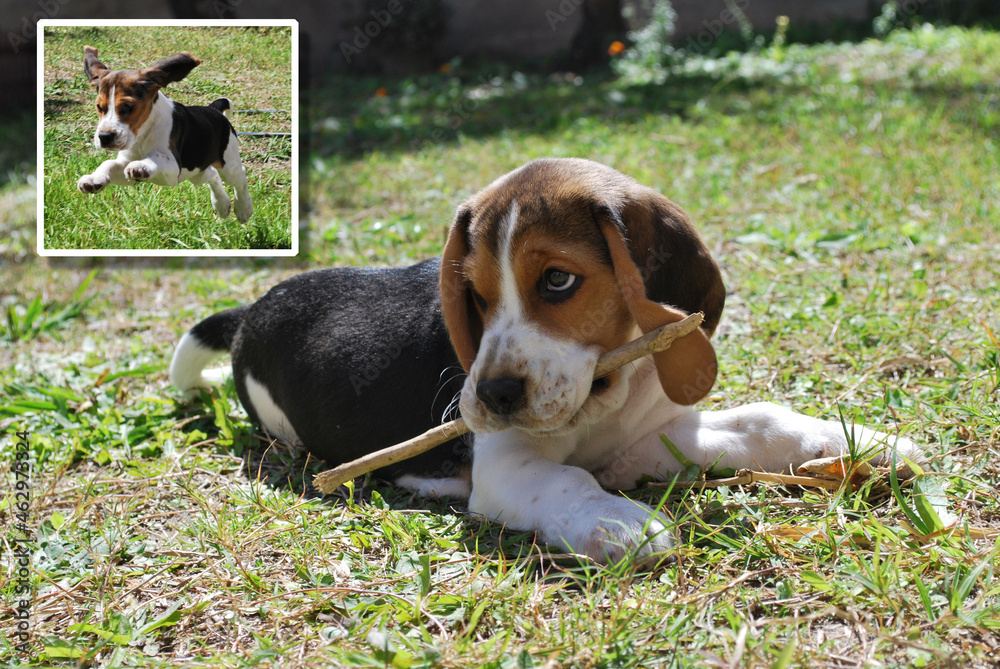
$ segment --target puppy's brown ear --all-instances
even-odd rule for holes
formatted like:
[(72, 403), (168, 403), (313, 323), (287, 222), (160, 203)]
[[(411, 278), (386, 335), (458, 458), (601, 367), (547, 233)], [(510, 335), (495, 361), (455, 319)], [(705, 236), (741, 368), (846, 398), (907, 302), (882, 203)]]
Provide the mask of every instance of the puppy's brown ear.
[(85, 46), (84, 49), (85, 54), (84, 65), (85, 76), (87, 77), (88, 83), (96, 87), (98, 86), (101, 79), (109, 73), (110, 69), (98, 59), (98, 50), (91, 46)]
[[(711, 330), (699, 329), (675, 341), (668, 350), (653, 355), (662, 388), (671, 400), (681, 405), (692, 405), (704, 397), (712, 389), (717, 373), (717, 359), (709, 338)], [(629, 249), (629, 241), (625, 236), (626, 227), (615, 212), (609, 210), (606, 215), (598, 219), (610, 253), (616, 279), (631, 316), (643, 333), (647, 333), (663, 325), (681, 320), (688, 314), (684, 311), (665, 305), (650, 299), (643, 273)], [(708, 311), (702, 328), (710, 320)], [(718, 313), (714, 313), (714, 322), (718, 323)]]
[(154, 84), (160, 87), (164, 87), (170, 83), (182, 80), (201, 62), (189, 53), (185, 51), (156, 62), (150, 67), (140, 71), (140, 79)]
[(474, 302), (474, 298), (465, 273), (464, 261), (469, 252), (468, 239), (468, 227), (472, 217), (471, 210), (463, 206), (458, 212), (449, 232), (448, 238), (442, 255), (440, 281), (441, 308), (451, 341), (460, 363), (466, 371), (470, 369), (476, 357), (483, 330), (483, 326)]
[(726, 292), (720, 270), (683, 209), (653, 189), (634, 184), (619, 210), (617, 223), (627, 242), (630, 254), (638, 267), (646, 287), (646, 295), (652, 301), (678, 308), (687, 313), (702, 312), (706, 315), (701, 328), (710, 336), (715, 332), (723, 310)]

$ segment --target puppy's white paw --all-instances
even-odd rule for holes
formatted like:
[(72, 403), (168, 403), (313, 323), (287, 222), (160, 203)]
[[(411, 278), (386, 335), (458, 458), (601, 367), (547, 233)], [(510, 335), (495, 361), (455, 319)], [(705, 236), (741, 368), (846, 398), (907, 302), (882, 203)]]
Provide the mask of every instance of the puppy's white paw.
[(903, 478), (908, 478), (914, 475), (906, 461), (918, 464), (927, 462), (927, 456), (923, 449), (910, 439), (873, 431), (865, 428), (860, 436), (856, 438), (856, 447), (859, 452), (868, 456), (869, 461), (873, 464), (887, 466), (891, 465), (895, 454), (897, 475)]
[(221, 197), (216, 197), (214, 191), (211, 197), (212, 205), (214, 210), (221, 219), (224, 219), (228, 217), (231, 211), (231, 201), (227, 194), (222, 193)]
[(248, 221), (253, 212), (253, 207), (251, 199), (248, 196), (244, 198), (237, 197), (235, 204), (235, 210), (238, 221), (242, 223)]
[(666, 558), (677, 543), (670, 527), (668, 519), (645, 504), (609, 494), (591, 501), (574, 510), (572, 519), (561, 533), (560, 540), (574, 552), (584, 554), (601, 563), (616, 563), (627, 555), (637, 563), (651, 566)]
[(126, 166), (124, 170), (124, 176), (128, 179), (138, 181), (145, 181), (151, 178), (153, 172), (149, 165), (140, 161), (133, 161)]
[(92, 194), (97, 193), (104, 189), (110, 182), (110, 176), (106, 176), (102, 178), (94, 174), (89, 174), (82, 177), (78, 180), (78, 189), (81, 193), (88, 194)]
[(850, 455), (874, 465), (889, 466), (892, 462), (895, 451), (897, 472), (902, 479), (914, 475), (906, 461), (919, 464), (926, 461), (926, 455), (920, 447), (910, 439), (880, 432), (860, 425), (848, 425), (846, 435), (842, 424), (831, 421), (823, 421), (823, 426), (806, 434), (801, 435), (800, 440), (801, 453), (791, 464), (796, 467), (814, 460), (823, 460), (829, 458), (843, 458)]
[[(847, 435), (839, 423), (831, 424), (829, 431), (833, 434), (818, 450), (824, 451), (820, 457), (838, 457), (852, 452), (863, 457), (873, 464), (888, 465), (892, 460), (894, 450), (900, 459), (905, 458), (917, 461), (924, 459), (924, 454), (918, 445), (910, 439), (880, 432), (860, 425), (849, 425)], [(848, 438), (852, 442), (849, 447)]]

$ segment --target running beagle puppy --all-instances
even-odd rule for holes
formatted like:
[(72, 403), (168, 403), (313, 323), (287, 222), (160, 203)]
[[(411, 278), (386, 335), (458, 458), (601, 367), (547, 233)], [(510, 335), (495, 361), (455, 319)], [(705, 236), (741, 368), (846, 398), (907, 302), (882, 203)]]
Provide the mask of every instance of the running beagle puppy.
[[(214, 358), (231, 351), (236, 388), (250, 416), (274, 437), (301, 444), (332, 466), (420, 434), (459, 410), (474, 432), (471, 445), (457, 440), (379, 472), (402, 486), (427, 495), (468, 496), (469, 510), (519, 530), (535, 530), (543, 542), (602, 560), (616, 560), (631, 550), (640, 559), (652, 558), (675, 545), (666, 515), (608, 490), (631, 489), (645, 475), (665, 480), (683, 468), (660, 438), (664, 434), (687, 459), (705, 467), (782, 470), (815, 458), (843, 454), (849, 446), (843, 424), (809, 417), (767, 402), (721, 411), (699, 412), (692, 406), (709, 392), (716, 378), (716, 357), (710, 339), (719, 322), (726, 294), (719, 268), (680, 206), (609, 167), (581, 159), (538, 159), (498, 179), (459, 208), (441, 258), (399, 269), (316, 269), (278, 284), (256, 303), (217, 313), (198, 324), (181, 338), (169, 370), (173, 384), (185, 391), (213, 382), (202, 371)], [(703, 327), (666, 350), (593, 381), (598, 355), (696, 310), (704, 313)], [(893, 447), (910, 458), (919, 455), (914, 443), (859, 426), (848, 426), (855, 443), (879, 462), (890, 460)]]
[[(117, 157), (103, 162), (94, 173), (79, 178), (78, 189), (85, 194), (98, 193), (110, 184), (130, 184), (146, 180), (162, 186), (174, 186), (185, 181), (210, 186), (212, 206), (221, 219), (228, 217), (232, 206), (239, 221), (246, 222), (251, 217), (253, 209), (245, 171), (240, 158), (238, 138), (227, 116), (232, 105), (227, 98), (220, 98), (205, 106), (186, 106), (165, 96), (161, 89), (170, 83), (182, 80), (201, 62), (187, 52), (178, 53), (141, 70), (111, 70), (98, 59), (98, 49), (85, 45), (84, 69), (88, 80), (97, 89), (96, 107), (100, 118), (93, 138), (96, 148), (119, 152)], [(235, 203), (231, 202), (222, 181), (235, 188)]]

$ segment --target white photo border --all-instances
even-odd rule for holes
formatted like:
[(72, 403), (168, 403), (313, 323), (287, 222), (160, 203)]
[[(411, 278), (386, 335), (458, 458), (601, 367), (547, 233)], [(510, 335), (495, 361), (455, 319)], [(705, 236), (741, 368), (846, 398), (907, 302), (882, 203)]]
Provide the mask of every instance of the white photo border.
[[(293, 19), (202, 20), (168, 19), (45, 19), (38, 20), (37, 57), (37, 180), (36, 188), (37, 210), (36, 216), (37, 254), (42, 257), (295, 257), (299, 251), (299, 232), (304, 227), (299, 220), (299, 36), (298, 21)], [(274, 26), (291, 28), (291, 218), (290, 223), (291, 249), (107, 249), (50, 249), (44, 247), (44, 65), (44, 29), (50, 27), (122, 27), (239, 27)]]

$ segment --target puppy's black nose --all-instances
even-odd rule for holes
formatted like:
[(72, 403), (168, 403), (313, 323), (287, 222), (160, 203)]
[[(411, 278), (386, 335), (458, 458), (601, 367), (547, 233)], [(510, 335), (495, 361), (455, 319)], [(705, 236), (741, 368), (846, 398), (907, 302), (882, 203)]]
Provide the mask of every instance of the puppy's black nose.
[(109, 132), (101, 132), (97, 134), (102, 147), (107, 147), (113, 144), (116, 136), (115, 133)]
[(479, 381), (476, 387), (476, 395), (491, 412), (498, 415), (509, 415), (519, 408), (523, 404), (524, 396), (524, 382), (523, 378), (505, 377)]

